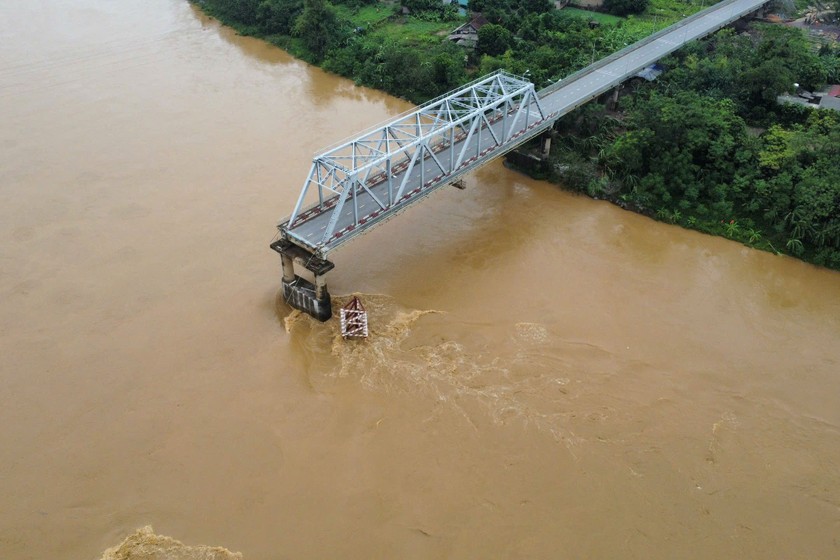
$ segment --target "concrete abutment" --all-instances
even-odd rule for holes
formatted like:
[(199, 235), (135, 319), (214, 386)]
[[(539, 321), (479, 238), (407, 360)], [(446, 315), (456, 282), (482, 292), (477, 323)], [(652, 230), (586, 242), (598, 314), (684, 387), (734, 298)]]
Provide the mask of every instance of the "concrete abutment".
[[(281, 239), (271, 244), (271, 248), (278, 252), (281, 257), (282, 273), (282, 288), (284, 301), (293, 308), (301, 311), (323, 322), (332, 317), (331, 300), (326, 281), (326, 273), (334, 268), (334, 264), (330, 261), (319, 257), (285, 239)], [(314, 277), (314, 283), (300, 276), (295, 273), (295, 263), (310, 271)]]

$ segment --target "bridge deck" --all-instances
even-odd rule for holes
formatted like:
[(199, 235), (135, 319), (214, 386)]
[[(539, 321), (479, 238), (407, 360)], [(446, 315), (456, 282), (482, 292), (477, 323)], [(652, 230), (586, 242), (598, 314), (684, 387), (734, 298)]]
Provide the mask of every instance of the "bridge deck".
[[(288, 219), (278, 227), (286, 239), (323, 257), (338, 245), (389, 218), (423, 196), (519, 145), (550, 127), (555, 120), (612, 88), (686, 43), (714, 32), (765, 4), (769, 0), (726, 0), (599, 61), (543, 90), (538, 93), (545, 118), (537, 121), (527, 119), (514, 132), (510, 142), (500, 145), (494, 141), (489, 129), (493, 128), (497, 136), (501, 134), (501, 128), (512, 119), (502, 117), (479, 129), (480, 133), (471, 136), (462, 131), (455, 138), (456, 147), (464, 146), (470, 157), (458, 168), (444, 174), (432, 156), (425, 155), (412, 167), (402, 160), (391, 169), (392, 179), (388, 180), (384, 174), (371, 178), (367, 184), (369, 192), (360, 189), (340, 210), (337, 217), (333, 218), (338, 194), (304, 210), (289, 228)], [(410, 169), (404, 200), (385, 210), (379, 209), (373, 194), (381, 201), (388, 198), (389, 183), (400, 182)], [(336, 220), (330, 237), (325, 239), (331, 218)], [(433, 151), (447, 149), (448, 145), (431, 146)], [(540, 114), (535, 104), (531, 105), (532, 114)]]
[[(301, 216), (301, 220), (287, 233), (292, 241), (316, 251), (320, 249), (323, 254), (339, 245), (362, 230), (388, 218), (407, 207), (407, 203), (398, 204), (394, 209), (381, 210), (372, 195), (380, 200), (387, 200), (389, 185), (386, 177), (380, 175), (369, 182), (369, 192), (361, 191), (346, 204), (339, 213), (334, 233), (326, 244), (320, 244), (339, 196), (328, 199), (322, 207), (315, 206)], [(487, 126), (483, 127), (480, 134), (475, 134), (471, 137), (462, 132), (456, 138), (455, 147), (459, 150), (465, 146), (467, 152), (471, 154), (454, 173), (444, 174), (431, 157), (420, 158), (410, 171), (404, 201), (413, 202), (432, 192), (435, 188), (449, 183), (473, 169), (520, 144), (519, 139), (528, 132), (528, 138), (545, 129), (552, 121), (544, 121), (537, 123), (532, 122), (529, 128), (521, 127), (514, 133), (509, 145), (497, 146)], [(392, 184), (400, 184), (409, 170), (407, 162), (403, 161), (392, 169)], [(503, 122), (497, 119), (490, 127), (498, 138), (503, 134)], [(444, 143), (437, 147), (440, 151), (448, 150), (449, 144)], [(355, 218), (356, 214), (363, 216), (356, 225)]]
[(654, 63), (687, 43), (707, 35), (721, 28), (766, 4), (770, 0), (729, 0), (715, 5), (603, 59), (539, 92), (544, 108), (550, 113), (557, 113), (561, 116), (593, 99), (636, 74), (640, 70)]

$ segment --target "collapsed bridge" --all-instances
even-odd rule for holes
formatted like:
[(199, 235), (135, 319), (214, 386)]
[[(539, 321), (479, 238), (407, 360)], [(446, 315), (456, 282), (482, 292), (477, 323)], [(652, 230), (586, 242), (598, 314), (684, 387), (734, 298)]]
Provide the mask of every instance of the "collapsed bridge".
[[(292, 214), (278, 225), (279, 239), (270, 245), (281, 255), (284, 299), (291, 305), (323, 321), (331, 317), (331, 302), (324, 275), (335, 267), (327, 258), (328, 253), (348, 241), (387, 220), (440, 187), (457, 183), (465, 174), (549, 130), (557, 119), (624, 82), (642, 69), (693, 40), (709, 34), (764, 6), (769, 0), (724, 0), (601, 60), (538, 92), (529, 80), (501, 71), (485, 76), (336, 145), (315, 157)], [(295, 262), (311, 273), (314, 283), (295, 274)]]

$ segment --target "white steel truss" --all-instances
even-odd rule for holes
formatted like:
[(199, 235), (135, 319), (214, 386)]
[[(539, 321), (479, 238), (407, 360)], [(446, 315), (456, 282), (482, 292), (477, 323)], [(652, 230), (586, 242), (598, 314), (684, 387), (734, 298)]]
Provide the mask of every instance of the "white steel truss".
[(334, 147), (315, 157), (293, 212), (279, 227), (286, 238), (323, 256), (336, 245), (365, 228), (385, 219), (438, 186), (450, 183), (467, 171), (520, 143), (540, 126), (548, 122), (532, 83), (522, 78), (500, 71), (477, 80)]

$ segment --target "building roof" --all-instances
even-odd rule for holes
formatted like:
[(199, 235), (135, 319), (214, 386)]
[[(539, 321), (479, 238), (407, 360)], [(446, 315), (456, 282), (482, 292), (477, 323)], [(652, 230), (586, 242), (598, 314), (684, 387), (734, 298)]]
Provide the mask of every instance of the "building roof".
[(463, 39), (467, 39), (472, 41), (474, 47), (474, 42), (477, 41), (477, 36), (478, 30), (490, 22), (479, 13), (471, 20), (455, 29), (449, 34), (448, 39), (464, 46)]
[(460, 26), (452, 31), (451, 35), (462, 34), (468, 33), (477, 32), (480, 28), (489, 23), (489, 22), (483, 15), (479, 13), (468, 22)]
[(470, 21), (470, 25), (477, 30), (490, 22), (480, 13), (479, 13)]

